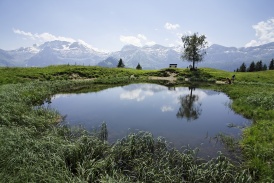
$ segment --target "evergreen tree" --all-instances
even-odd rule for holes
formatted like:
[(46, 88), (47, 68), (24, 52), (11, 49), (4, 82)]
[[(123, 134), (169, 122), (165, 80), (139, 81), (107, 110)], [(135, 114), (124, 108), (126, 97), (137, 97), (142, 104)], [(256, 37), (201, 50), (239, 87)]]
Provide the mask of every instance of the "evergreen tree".
[(266, 71), (267, 69), (267, 65), (265, 63), (263, 66), (263, 71)]
[(245, 63), (242, 63), (242, 64), (239, 69), (240, 70), (236, 69), (240, 72), (246, 72), (246, 67)]
[(135, 68), (138, 70), (142, 70), (142, 68), (140, 64), (138, 63), (137, 67)]
[(274, 70), (274, 59), (272, 59), (269, 65), (269, 70)]
[(125, 66), (121, 58), (120, 59), (117, 66), (119, 68), (124, 68)]
[(255, 71), (262, 71), (263, 70), (263, 66), (262, 61), (258, 61), (255, 66)]
[(255, 70), (255, 63), (256, 62), (252, 61), (248, 69), (248, 72), (254, 72)]

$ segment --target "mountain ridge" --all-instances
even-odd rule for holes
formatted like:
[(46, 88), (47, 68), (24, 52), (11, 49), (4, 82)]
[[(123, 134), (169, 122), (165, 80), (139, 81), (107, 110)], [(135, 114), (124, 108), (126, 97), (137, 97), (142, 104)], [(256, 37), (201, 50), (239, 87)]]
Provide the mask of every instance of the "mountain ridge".
[[(168, 47), (157, 44), (150, 46), (139, 47), (132, 45), (126, 45), (119, 51), (107, 53), (97, 51), (79, 42), (71, 42), (54, 40), (54, 41), (46, 42), (40, 46), (34, 45), (31, 47), (20, 48), (13, 50), (6, 50), (0, 49), (0, 66), (41, 67), (51, 65), (67, 64), (86, 65), (97, 65), (107, 67), (116, 67), (116, 60), (122, 59), (127, 68), (136, 68), (137, 64), (140, 63), (143, 69), (155, 69), (166, 68), (171, 63), (178, 64), (178, 67), (186, 67), (192, 63), (190, 62), (186, 62), (180, 59), (183, 49), (181, 46), (173, 47)], [(243, 62), (248, 66), (253, 61), (257, 61), (261, 60), (268, 65), (268, 64), (274, 57), (274, 41), (263, 45), (251, 47), (242, 47), (238, 48), (234, 47), (228, 47), (216, 44), (209, 46), (203, 61), (197, 64), (198, 67), (210, 67), (225, 70), (232, 71), (239, 67)]]

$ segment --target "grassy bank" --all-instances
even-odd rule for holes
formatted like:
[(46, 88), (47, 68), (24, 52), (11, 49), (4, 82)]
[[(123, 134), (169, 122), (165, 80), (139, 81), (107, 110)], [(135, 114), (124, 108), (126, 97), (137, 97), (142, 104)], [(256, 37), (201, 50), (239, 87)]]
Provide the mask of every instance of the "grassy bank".
[[(97, 67), (69, 66), (54, 66), (43, 68), (0, 68), (0, 114), (0, 143), (1, 147), (0, 154), (0, 179), (6, 182), (113, 182), (207, 182), (268, 182), (273, 181), (274, 133), (273, 119), (274, 115), (274, 90), (274, 72), (269, 71), (253, 73), (236, 73), (236, 82), (231, 85), (216, 85), (211, 83), (217, 80), (223, 80), (227, 77), (231, 77), (234, 73), (211, 69), (200, 69), (199, 72), (194, 73), (184, 69), (170, 69), (150, 71), (140, 71), (132, 69), (109, 69)], [(176, 72), (178, 80), (176, 84), (188, 84), (197, 81), (206, 81), (205, 85), (214, 89), (226, 92), (233, 100), (232, 109), (254, 120), (254, 125), (244, 130), (244, 137), (241, 143), (246, 161), (244, 165), (232, 165), (227, 158), (221, 155), (215, 159), (206, 162), (198, 160), (192, 150), (182, 153), (169, 147), (163, 139), (154, 140), (153, 136), (148, 133), (131, 134), (114, 145), (109, 145), (95, 134), (91, 135), (81, 131), (74, 131), (54, 126), (61, 119), (57, 112), (35, 107), (55, 93), (90, 88), (98, 91), (103, 84), (126, 84), (132, 82), (148, 81), (148, 76), (165, 77), (171, 72)], [(133, 81), (129, 79), (132, 74), (137, 78)], [(186, 83), (185, 77), (189, 79)]]
[[(247, 166), (255, 173), (257, 178), (263, 182), (270, 182), (274, 180), (274, 119), (274, 84), (265, 81), (259, 82), (239, 82), (231, 86), (222, 87), (222, 90), (228, 94), (233, 100), (232, 108), (238, 113), (242, 114), (247, 117), (253, 119), (253, 123), (251, 126), (244, 130), (243, 137), (241, 144), (243, 148), (246, 162)], [(248, 80), (251, 80), (252, 76), (248, 76)], [(258, 78), (253, 78), (256, 80)]]

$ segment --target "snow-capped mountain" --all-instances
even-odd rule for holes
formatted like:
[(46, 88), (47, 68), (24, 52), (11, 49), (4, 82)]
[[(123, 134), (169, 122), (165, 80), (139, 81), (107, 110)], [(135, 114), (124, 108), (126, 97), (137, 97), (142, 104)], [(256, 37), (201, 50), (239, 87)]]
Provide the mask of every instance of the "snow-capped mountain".
[(117, 67), (119, 60), (115, 58), (111, 57), (108, 57), (108, 58), (98, 63), (97, 65), (103, 67), (109, 67), (110, 68)]
[[(47, 42), (39, 46), (35, 45), (31, 47), (7, 51), (0, 49), (0, 66), (39, 66), (37, 67), (43, 66), (63, 64), (78, 65), (97, 65), (107, 67), (116, 67), (119, 59), (122, 59), (126, 67), (135, 68), (139, 62), (143, 69), (156, 69), (168, 67), (171, 63), (176, 64), (180, 67), (184, 68), (191, 64), (191, 62), (183, 61), (180, 59), (183, 49), (182, 47), (167, 47), (158, 45), (139, 47), (131, 45), (126, 45), (119, 51), (110, 53), (100, 52), (94, 50), (88, 46), (79, 42), (51, 41), (52, 42)], [(274, 58), (274, 42), (254, 47), (241, 48), (229, 47), (214, 44), (207, 48), (207, 53), (204, 58), (203, 62), (197, 64), (198, 67), (209, 67), (231, 71), (232, 71), (239, 67), (244, 61), (247, 66), (253, 61), (259, 61), (261, 60), (268, 65), (270, 61)]]
[(166, 68), (170, 63), (179, 64), (179, 66), (181, 66), (188, 65), (183, 63), (180, 59), (180, 52), (176, 51), (176, 47), (166, 47), (159, 45), (155, 44), (157, 45), (150, 46), (138, 47), (131, 45), (127, 45), (122, 48), (121, 51), (115, 52), (110, 54), (111, 56), (112, 57), (118, 59), (118, 61), (121, 57), (123, 61), (126, 66), (126, 67), (137, 68), (135, 67), (140, 63), (143, 69), (151, 69)]
[(25, 61), (26, 62), (26, 66), (43, 66), (52, 65), (67, 64), (88, 65), (95, 65), (100, 61), (108, 56), (108, 54), (107, 53), (97, 52), (94, 50), (90, 48), (85, 45), (78, 42), (77, 42), (55, 41), (50, 41), (52, 42), (47, 42), (38, 47), (40, 51), (37, 54), (30, 58)]
[[(244, 61), (247, 66), (253, 61), (259, 61), (261, 60), (268, 65), (272, 58), (274, 58), (274, 42), (263, 45), (254, 47), (241, 48), (231, 47), (227, 47), (215, 44), (214, 44), (207, 48), (205, 57), (203, 61), (196, 64), (199, 67), (210, 67), (225, 70), (232, 71), (237, 69)], [(185, 67), (190, 66), (191, 62), (184, 61), (180, 58), (182, 54), (183, 48), (181, 47), (165, 47), (160, 45), (146, 46), (142, 47), (138, 47), (131, 45), (127, 45), (122, 48), (121, 51), (110, 54), (110, 56), (118, 60), (122, 57), (124, 64), (128, 67), (135, 68), (139, 62), (144, 69), (155, 69), (164, 68), (168, 67), (170, 63), (178, 64), (178, 67)]]
[(30, 58), (35, 55), (40, 51), (34, 46), (35, 47), (29, 47), (25, 48), (21, 47), (21, 48), (14, 50), (7, 51), (3, 50), (0, 50), (0, 66), (24, 66), (24, 61)]
[(240, 65), (244, 62), (248, 67), (252, 61), (256, 62), (261, 60), (268, 66), (270, 62), (274, 57), (274, 42), (273, 42), (271, 43), (270, 43), (254, 47), (243, 47), (239, 48), (231, 47), (226, 47), (219, 45), (215, 44), (210, 46), (207, 50), (207, 53), (204, 59), (204, 62), (199, 63), (199, 66), (206, 67), (211, 67), (220, 69), (225, 70), (232, 71), (240, 67)]
[(65, 64), (90, 65), (95, 65), (102, 60), (108, 57), (108, 53), (98, 52), (79, 42), (54, 41), (46, 42), (39, 46), (34, 45), (33, 47), (24, 48), (20, 48), (16, 50), (6, 51), (0, 49), (0, 65), (9, 66), (30, 66), (28, 67), (36, 66), (40, 67), (43, 66)]

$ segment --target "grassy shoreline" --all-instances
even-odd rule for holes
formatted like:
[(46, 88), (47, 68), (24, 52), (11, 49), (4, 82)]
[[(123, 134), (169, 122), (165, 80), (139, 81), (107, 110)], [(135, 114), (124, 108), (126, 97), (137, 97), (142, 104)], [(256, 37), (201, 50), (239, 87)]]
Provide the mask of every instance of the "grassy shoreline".
[[(241, 182), (248, 181), (270, 182), (274, 180), (273, 174), (274, 124), (273, 125), (274, 111), (273, 103), (274, 83), (273, 78), (274, 72), (269, 71), (253, 73), (236, 73), (236, 82), (231, 85), (216, 85), (212, 83), (217, 80), (223, 80), (227, 77), (231, 77), (234, 73), (211, 69), (202, 69), (197, 73), (192, 73), (184, 69), (167, 69), (151, 71), (141, 71), (130, 69), (109, 69), (97, 67), (69, 66), (53, 66), (44, 68), (0, 68), (1, 74), (0, 78), (1, 112), (1, 138), (0, 142), (2, 148), (0, 152), (1, 157), (5, 158), (0, 160), (1, 170), (0, 177), (7, 182), (13, 182), (42, 180), (49, 181), (60, 180), (74, 182), (95, 180), (109, 182), (114, 181), (118, 182), (154, 180), (165, 181), (165, 178), (171, 178), (177, 181), (175, 172), (181, 169), (178, 167), (174, 168), (175, 173), (165, 174), (147, 164), (153, 174), (144, 174), (149, 173), (149, 169), (145, 170), (137, 169), (144, 166), (133, 166), (136, 162), (145, 161), (145, 157), (140, 155), (132, 156), (132, 140), (149, 143), (159, 154), (166, 153), (167, 160), (163, 160), (159, 167), (163, 166), (162, 170), (171, 171), (162, 164), (175, 160), (182, 165), (190, 164), (184, 171), (180, 173), (180, 180), (190, 181), (199, 180), (209, 180), (205, 175), (211, 172), (213, 182), (222, 182), (222, 178), (217, 176), (217, 162), (222, 162), (221, 172), (228, 175), (226, 180)], [(34, 110), (33, 106), (37, 105), (55, 93), (88, 88), (100, 89), (100, 84), (124, 84), (135, 82), (148, 81), (148, 76), (166, 77), (170, 71), (177, 74), (177, 83), (171, 83), (162, 80), (162, 84), (188, 84), (198, 81), (203, 81), (203, 85), (227, 93), (233, 100), (232, 108), (237, 112), (255, 121), (253, 125), (244, 131), (244, 137), (241, 143), (246, 161), (243, 165), (236, 167), (231, 164), (222, 156), (209, 162), (198, 164), (191, 154), (182, 154), (176, 151), (169, 151), (157, 148), (159, 144), (165, 147), (166, 144), (161, 141), (152, 142), (150, 134), (134, 134), (125, 138), (125, 143), (118, 142), (117, 148), (125, 152), (124, 157), (116, 157), (117, 153), (114, 148), (91, 136), (87, 136), (84, 132), (78, 137), (69, 138), (75, 134), (66, 129), (56, 128), (52, 126), (58, 116), (55, 111), (46, 111), (39, 108)], [(86, 141), (97, 146), (100, 151), (88, 149), (91, 153), (98, 153), (98, 160), (87, 152), (88, 148), (80, 146)], [(151, 163), (155, 163), (155, 152), (145, 148), (145, 152), (151, 158)], [(122, 166), (117, 168), (120, 160), (126, 161), (127, 169)], [(135, 75), (135, 80), (129, 80), (130, 75)], [(132, 174), (133, 170), (139, 172), (139, 175)], [(95, 174), (87, 176), (84, 171)], [(93, 166), (100, 169), (91, 170)], [(111, 166), (116, 172), (110, 171)], [(191, 78), (186, 82), (185, 78)], [(40, 169), (34, 169), (37, 165)], [(104, 174), (102, 168), (106, 168)], [(185, 162), (185, 158), (190, 159)], [(59, 166), (61, 170), (57, 171)], [(28, 172), (36, 172), (32, 174)]]

